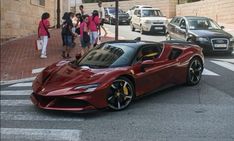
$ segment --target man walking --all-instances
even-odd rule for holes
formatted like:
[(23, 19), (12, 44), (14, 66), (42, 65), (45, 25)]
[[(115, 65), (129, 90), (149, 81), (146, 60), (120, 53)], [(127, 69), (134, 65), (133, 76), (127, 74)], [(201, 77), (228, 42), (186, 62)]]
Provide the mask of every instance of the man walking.
[[(105, 28), (104, 27), (105, 15), (105, 11), (103, 6), (102, 8), (102, 1), (101, 0), (98, 2), (99, 12), (100, 26), (104, 31), (105, 32), (104, 36), (108, 35), (107, 34), (107, 32)], [(100, 33), (101, 35), (101, 32)]]

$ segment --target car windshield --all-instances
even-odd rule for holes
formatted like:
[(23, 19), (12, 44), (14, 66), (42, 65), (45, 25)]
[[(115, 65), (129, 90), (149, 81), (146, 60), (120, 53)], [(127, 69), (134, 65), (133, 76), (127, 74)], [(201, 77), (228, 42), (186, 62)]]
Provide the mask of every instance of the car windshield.
[[(114, 9), (109, 9), (109, 13), (111, 14), (115, 14), (115, 10), (117, 9), (112, 8)], [(120, 8), (118, 13), (124, 13)]]
[(210, 19), (189, 19), (188, 21), (189, 29), (192, 30), (207, 30), (211, 29), (209, 30), (216, 29), (221, 29), (217, 23)]
[(135, 49), (134, 48), (118, 44), (112, 44), (104, 43), (106, 44), (102, 44), (94, 48), (78, 62), (77, 66), (87, 66), (91, 68), (100, 68), (119, 67), (127, 66), (131, 63), (132, 59), (134, 56)]
[(147, 9), (149, 10), (142, 10), (142, 17), (162, 17), (163, 15), (160, 10), (155, 10), (151, 9), (153, 10)]

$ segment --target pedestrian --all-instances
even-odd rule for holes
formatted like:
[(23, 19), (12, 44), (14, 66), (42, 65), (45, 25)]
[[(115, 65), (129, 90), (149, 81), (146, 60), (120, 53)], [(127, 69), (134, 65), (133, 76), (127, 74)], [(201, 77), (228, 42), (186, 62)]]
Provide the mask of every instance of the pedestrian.
[(84, 7), (85, 6), (81, 5), (79, 7), (80, 12), (82, 16), (85, 15)]
[(99, 11), (95, 10), (92, 12), (92, 16), (89, 17), (89, 22), (88, 27), (89, 25), (90, 35), (89, 33), (90, 37), (90, 45), (91, 47), (95, 47), (97, 45), (98, 37), (98, 35), (99, 37), (98, 32), (100, 28), (100, 25), (98, 12)]
[(74, 35), (75, 36), (73, 32), (72, 31), (73, 26), (72, 19), (74, 14), (70, 12), (68, 17), (67, 17), (65, 22), (64, 25), (65, 25), (63, 31), (64, 29), (64, 36), (63, 38), (65, 46), (65, 50), (62, 54), (62, 57), (65, 58), (71, 58), (70, 53), (70, 52), (73, 47), (72, 45), (73, 45), (72, 39)]
[(48, 30), (49, 28), (53, 28), (51, 27), (50, 26), (50, 21), (49, 23), (50, 14), (46, 12), (42, 14), (41, 19), (39, 23), (38, 30), (38, 39), (39, 37), (42, 41), (42, 48), (40, 58), (45, 59), (43, 58), (47, 58), (47, 55), (46, 51), (48, 42), (48, 38), (50, 38), (50, 34)]
[(65, 58), (66, 58), (65, 55), (66, 51), (66, 47), (65, 40), (64, 41), (66, 33), (66, 29), (67, 23), (66, 25), (67, 22), (65, 21), (69, 19), (69, 13), (67, 12), (65, 12), (62, 18), (63, 22), (62, 23), (62, 32), (61, 30), (62, 44), (63, 48), (62, 49), (62, 57)]
[(80, 25), (80, 34), (81, 50), (81, 54), (82, 56), (88, 52), (90, 45), (90, 36), (88, 35), (89, 29), (88, 27), (89, 17), (88, 15), (84, 15), (82, 16), (83, 20), (82, 23)]
[[(100, 0), (98, 3), (99, 11), (100, 25), (100, 26), (104, 31), (105, 32), (104, 36), (108, 35), (107, 34), (107, 32), (105, 28), (104, 27), (105, 15), (105, 11), (103, 6), (102, 5), (102, 1)], [(100, 34), (101, 36), (101, 31)]]

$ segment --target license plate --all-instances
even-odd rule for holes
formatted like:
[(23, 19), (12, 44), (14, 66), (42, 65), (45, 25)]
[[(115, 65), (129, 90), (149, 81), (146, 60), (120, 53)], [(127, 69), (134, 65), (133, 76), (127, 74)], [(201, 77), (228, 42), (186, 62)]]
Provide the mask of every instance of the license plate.
[(227, 47), (227, 45), (225, 44), (214, 44), (214, 47)]
[(126, 22), (126, 20), (122, 20), (122, 22)]
[(163, 27), (156, 27), (153, 29), (159, 30), (163, 29)]

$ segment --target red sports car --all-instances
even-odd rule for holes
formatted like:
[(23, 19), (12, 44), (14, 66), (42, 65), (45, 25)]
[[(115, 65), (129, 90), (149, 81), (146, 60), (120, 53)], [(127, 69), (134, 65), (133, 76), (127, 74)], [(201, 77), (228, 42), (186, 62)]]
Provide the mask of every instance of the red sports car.
[(31, 95), (32, 102), (38, 107), (44, 109), (56, 110), (75, 111), (93, 110), (105, 108), (107, 107), (114, 110), (121, 110), (129, 106), (132, 101), (137, 97), (154, 92), (158, 90), (169, 86), (182, 84), (193, 85), (198, 84), (201, 79), (203, 69), (204, 59), (201, 48), (198, 46), (187, 42), (171, 41), (159, 42), (161, 43), (143, 41), (127, 40), (120, 41), (112, 41), (103, 43), (94, 48), (81, 58), (77, 57), (75, 61), (61, 61), (50, 66), (49, 66), (39, 74), (33, 83), (33, 92)]

